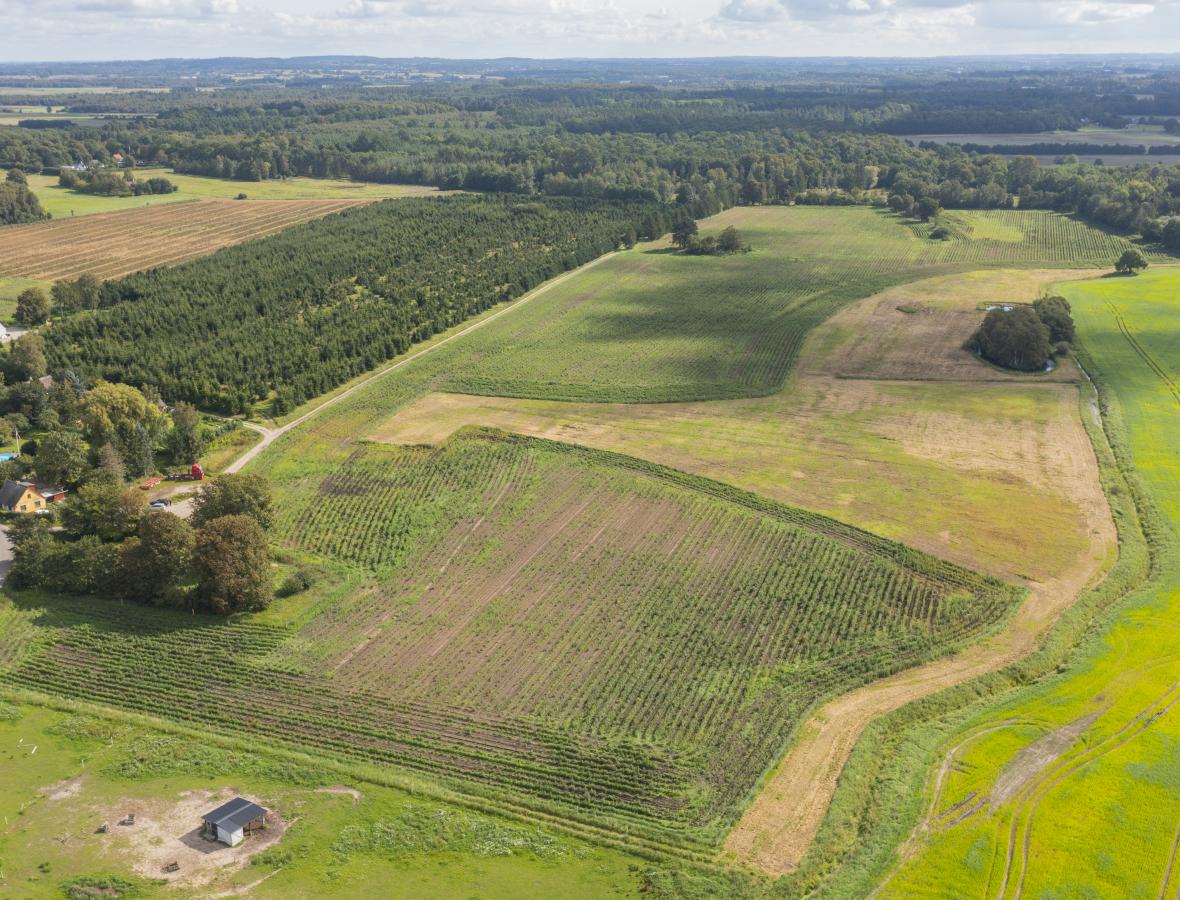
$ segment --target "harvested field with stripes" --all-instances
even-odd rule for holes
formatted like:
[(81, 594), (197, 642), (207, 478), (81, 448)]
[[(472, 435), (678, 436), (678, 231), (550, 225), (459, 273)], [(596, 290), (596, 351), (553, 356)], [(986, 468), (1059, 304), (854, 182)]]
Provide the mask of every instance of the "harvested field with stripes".
[[(433, 449), (366, 446), (335, 472), (281, 508), (277, 532), (291, 548), (348, 561), (356, 574), (353, 589), (330, 596), (288, 627), (157, 618), (104, 602), (56, 607), (35, 648), (23, 650), (5, 681), (54, 693), (152, 709), (234, 731), (426, 772), (517, 804), (561, 812), (570, 819), (633, 829), (664, 845), (704, 851), (737, 816), (748, 793), (816, 699), (941, 653), (994, 627), (1015, 606), (1017, 589), (838, 523), (711, 482), (621, 456), (489, 431), (473, 431)], [(218, 685), (192, 677), (220, 657)]]
[(158, 266), (171, 265), (211, 253), (226, 246), (277, 233), (285, 228), (369, 202), (365, 200), (338, 199), (334, 200), (200, 200), (9, 227), (0, 230), (0, 277), (18, 277), (50, 281), (72, 278), (88, 273), (107, 280)]

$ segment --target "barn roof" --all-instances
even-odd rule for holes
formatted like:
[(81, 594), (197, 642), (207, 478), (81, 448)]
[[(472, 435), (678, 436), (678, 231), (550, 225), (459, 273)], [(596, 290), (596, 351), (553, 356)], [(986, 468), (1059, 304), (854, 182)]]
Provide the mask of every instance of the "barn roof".
[(266, 810), (256, 804), (238, 796), (203, 816), (203, 820), (213, 825), (231, 830), (237, 830), (259, 817), (265, 815)]

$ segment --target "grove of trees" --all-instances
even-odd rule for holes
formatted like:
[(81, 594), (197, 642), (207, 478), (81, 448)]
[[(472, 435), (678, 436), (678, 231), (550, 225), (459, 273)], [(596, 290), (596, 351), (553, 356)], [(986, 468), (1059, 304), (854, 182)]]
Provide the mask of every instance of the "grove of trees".
[(996, 365), (1015, 370), (1031, 372), (1043, 371), (1055, 354), (1067, 352), (1074, 336), (1074, 326), (1068, 301), (1061, 297), (1043, 297), (1029, 305), (1014, 305), (1010, 308), (999, 306), (988, 311), (981, 325), (964, 346)]
[[(437, 199), (404, 199), (355, 208), (179, 266), (153, 270), (83, 290), (75, 281), (54, 292), (58, 308), (82, 309), (48, 330), (46, 351), (51, 369), (72, 369), (84, 378), (156, 387), (165, 398), (231, 414), (243, 412), (276, 389), (281, 413), (405, 351), (409, 346), (623, 244), (632, 235), (656, 238), (690, 215), (685, 209), (652, 203), (465, 195)], [(156, 434), (104, 423), (91, 429), (96, 439), (108, 440), (130, 461)]]

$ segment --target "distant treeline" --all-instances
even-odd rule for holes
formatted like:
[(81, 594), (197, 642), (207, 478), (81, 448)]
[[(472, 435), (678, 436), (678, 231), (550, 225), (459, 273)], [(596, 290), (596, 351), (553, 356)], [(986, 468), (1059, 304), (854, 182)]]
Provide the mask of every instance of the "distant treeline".
[(236, 414), (277, 388), (280, 413), (406, 351), (411, 345), (621, 245), (665, 233), (689, 213), (658, 205), (590, 200), (457, 196), (437, 199), (403, 199), (356, 208), (182, 265), (143, 273), (102, 285), (98, 308), (77, 313), (45, 332), (51, 370), (71, 369), (85, 377), (156, 386), (169, 401), (186, 400), (207, 408)]
[[(1064, 155), (1082, 152), (1135, 153), (1135, 148), (1056, 144), (1039, 147), (916, 147), (885, 132), (1029, 130), (1120, 124), (1147, 103), (1101, 74), (1071, 72), (1063, 76), (969, 76), (930, 84), (830, 78), (768, 87), (658, 87), (513, 83), (418, 88), (402, 93), (341, 88), (321, 91), (286, 88), (138, 98), (149, 115), (93, 127), (37, 131), (0, 127), (0, 160), (32, 171), (93, 160), (107, 165), (116, 151), (137, 164), (169, 165), (181, 172), (248, 181), (294, 176), (331, 177), (532, 196), (565, 196), (677, 205), (702, 216), (736, 204), (880, 203), (891, 193), (931, 198), (944, 207), (1004, 208), (1018, 204), (1084, 215), (1096, 223), (1128, 232), (1142, 232), (1149, 222), (1180, 214), (1180, 168), (1164, 168), (1143, 152), (1143, 164), (1120, 171), (1061, 172), (1028, 165), (1024, 159), (973, 150)], [(1149, 103), (1153, 116), (1170, 107), (1180, 88), (1162, 75), (1142, 87), (1156, 91)], [(125, 111), (131, 101), (122, 95), (111, 103)]]

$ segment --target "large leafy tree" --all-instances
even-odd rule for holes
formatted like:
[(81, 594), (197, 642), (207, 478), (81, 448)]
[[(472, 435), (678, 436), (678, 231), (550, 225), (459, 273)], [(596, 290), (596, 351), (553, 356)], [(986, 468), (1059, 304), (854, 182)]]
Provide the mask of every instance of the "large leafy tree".
[(271, 486), (263, 476), (252, 473), (240, 474), (224, 474), (202, 485), (193, 501), (192, 523), (198, 528), (215, 519), (227, 516), (245, 515), (251, 517), (264, 529), (270, 528), (273, 522), (273, 500)]
[(66, 430), (57, 430), (38, 437), (34, 468), (39, 478), (46, 482), (54, 484), (71, 484), (77, 482), (87, 470), (89, 447), (78, 432)]
[(264, 532), (255, 519), (247, 515), (229, 515), (209, 521), (197, 535), (194, 558), (200, 599), (214, 612), (225, 614), (241, 611), (253, 611), (265, 608), (272, 596), (269, 551)]
[(986, 359), (1003, 367), (1024, 371), (1039, 371), (1044, 369), (1053, 353), (1049, 329), (1030, 306), (1017, 306), (1011, 310), (995, 309), (988, 312), (982, 324), (970, 342), (970, 346)]
[(85, 435), (92, 445), (99, 446), (109, 443), (115, 447), (131, 474), (140, 476), (150, 470), (152, 463), (150, 450), (165, 421), (164, 414), (158, 405), (148, 400), (142, 392), (131, 386), (101, 381), (83, 396), (79, 404), (79, 413)]
[(142, 491), (126, 488), (112, 481), (97, 481), (84, 484), (71, 494), (62, 507), (61, 518), (66, 532), (78, 537), (93, 533), (105, 541), (119, 541), (135, 533), (147, 506), (146, 497)]

